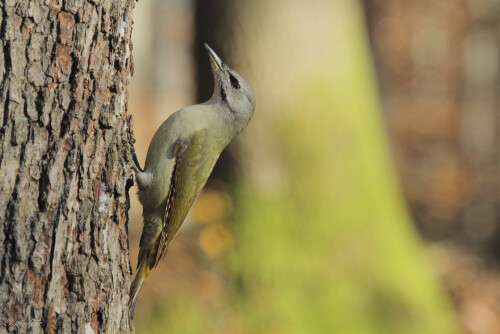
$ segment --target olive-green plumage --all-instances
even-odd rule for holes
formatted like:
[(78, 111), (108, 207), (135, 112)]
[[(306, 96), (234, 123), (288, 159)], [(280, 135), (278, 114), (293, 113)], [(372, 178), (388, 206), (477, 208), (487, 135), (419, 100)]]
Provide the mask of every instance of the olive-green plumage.
[(255, 99), (251, 88), (241, 76), (227, 67), (209, 47), (205, 45), (208, 51), (215, 83), (214, 92), (210, 100), (202, 104), (187, 107), (174, 113), (162, 124), (153, 137), (149, 147), (144, 169), (142, 171), (134, 155), (136, 179), (139, 189), (139, 199), (143, 207), (144, 226), (141, 237), (137, 271), (131, 286), (129, 307), (131, 319), (139, 291), (145, 279), (166, 252), (169, 245), (177, 233), (191, 207), (203, 188), (222, 150), (245, 128), (253, 114), (255, 107)]

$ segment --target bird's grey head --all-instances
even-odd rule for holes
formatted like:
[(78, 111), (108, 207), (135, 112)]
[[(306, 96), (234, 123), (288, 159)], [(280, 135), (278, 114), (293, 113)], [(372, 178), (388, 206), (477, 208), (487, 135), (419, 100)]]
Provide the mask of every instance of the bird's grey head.
[(253, 114), (255, 107), (255, 96), (249, 84), (236, 72), (228, 67), (209, 46), (205, 44), (209, 56), (215, 83), (214, 93), (208, 103), (219, 103), (226, 106), (229, 111), (236, 117), (246, 121), (247, 124)]

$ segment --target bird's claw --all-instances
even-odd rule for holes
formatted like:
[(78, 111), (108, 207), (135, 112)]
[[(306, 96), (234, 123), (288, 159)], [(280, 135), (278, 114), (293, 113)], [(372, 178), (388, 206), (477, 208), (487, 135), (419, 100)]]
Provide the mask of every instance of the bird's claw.
[(122, 144), (126, 147), (125, 150), (125, 156), (127, 164), (128, 165), (130, 165), (135, 172), (142, 171), (135, 152), (135, 148), (133, 143), (135, 142), (135, 139), (132, 139), (132, 141), (128, 141), (124, 139), (122, 139)]

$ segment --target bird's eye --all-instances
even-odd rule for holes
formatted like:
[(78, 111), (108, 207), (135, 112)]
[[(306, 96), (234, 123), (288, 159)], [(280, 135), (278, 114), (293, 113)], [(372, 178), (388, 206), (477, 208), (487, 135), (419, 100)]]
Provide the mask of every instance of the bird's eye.
[(241, 87), (237, 79), (232, 75), (230, 75), (230, 79), (231, 85), (234, 90), (240, 90), (241, 88)]

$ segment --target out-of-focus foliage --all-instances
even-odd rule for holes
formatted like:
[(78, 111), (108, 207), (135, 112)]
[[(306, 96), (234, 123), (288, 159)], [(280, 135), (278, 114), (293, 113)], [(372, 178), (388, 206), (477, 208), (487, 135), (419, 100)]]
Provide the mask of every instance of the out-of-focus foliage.
[(456, 320), (426, 258), (423, 247), (413, 228), (400, 194), (389, 156), (360, 6), (353, 0), (316, 0), (314, 4), (293, 0), (251, 0), (233, 4), (236, 26), (231, 29), (232, 66), (248, 80), (256, 92), (257, 110), (251, 124), (242, 137), (239, 146), (240, 175), (234, 184), (216, 187), (200, 196), (180, 237), (176, 239), (162, 264), (148, 278), (136, 309), (137, 333), (229, 333), (233, 334), (358, 333), (457, 333)]
[(484, 253), (500, 258), (500, 223), (498, 206), (500, 202), (498, 162), (500, 155), (498, 129), (500, 115), (498, 105), (498, 91), (500, 87), (500, 40), (498, 27), (500, 23), (500, 2), (495, 0), (416, 0), (409, 3), (403, 0), (365, 0), (370, 32), (378, 65), (384, 109), (405, 194), (418, 227), (427, 240), (455, 239), (472, 250), (472, 246)]
[(440, 250), (432, 252), (436, 267), (450, 295), (461, 324), (467, 333), (488, 334), (500, 333), (500, 298), (496, 297), (498, 290), (500, 247), (500, 190), (500, 171), (498, 167), (500, 152), (498, 93), (500, 86), (500, 15), (500, 2), (495, 0), (415, 0), (410, 2), (403, 0), (365, 0), (368, 25), (378, 72), (385, 117), (404, 194), (415, 222), (424, 239), (428, 241), (428, 248)]
[[(253, 73), (270, 72), (264, 79), (254, 74), (250, 79), (256, 83), (256, 94), (261, 97), (259, 111), (263, 114), (244, 139), (249, 149), (255, 170), (240, 183), (235, 204), (238, 242), (231, 262), (241, 279), (244, 293), (242, 317), (251, 323), (252, 332), (305, 333), (402, 333), (453, 333), (453, 318), (426, 262), (402, 203), (391, 167), (370, 65), (359, 7), (353, 1), (317, 2), (317, 12), (295, 1), (266, 3), (257, 1), (259, 9), (248, 8), (242, 16), (250, 33), (239, 39), (243, 50), (238, 53), (248, 63), (260, 59), (252, 64)], [(275, 183), (272, 190), (260, 183), (258, 160), (273, 155), (282, 181)], [(276, 34), (276, 39), (290, 42), (294, 47), (273, 44), (273, 53), (292, 52), (280, 66), (259, 37), (266, 32)], [(311, 15), (311, 20), (294, 20), (295, 26), (302, 34), (289, 30), (284, 31), (278, 22), (290, 22), (295, 15)], [(265, 131), (275, 144), (266, 146), (256, 138)], [(290, 89), (287, 93), (279, 92), (282, 80), (291, 80)], [(260, 18), (261, 28), (254, 22), (245, 19)], [(263, 129), (256, 128), (264, 122), (271, 124)], [(296, 63), (304, 60), (312, 63), (304, 66)], [(318, 30), (316, 37), (306, 33)], [(265, 95), (274, 95), (273, 100)]]

